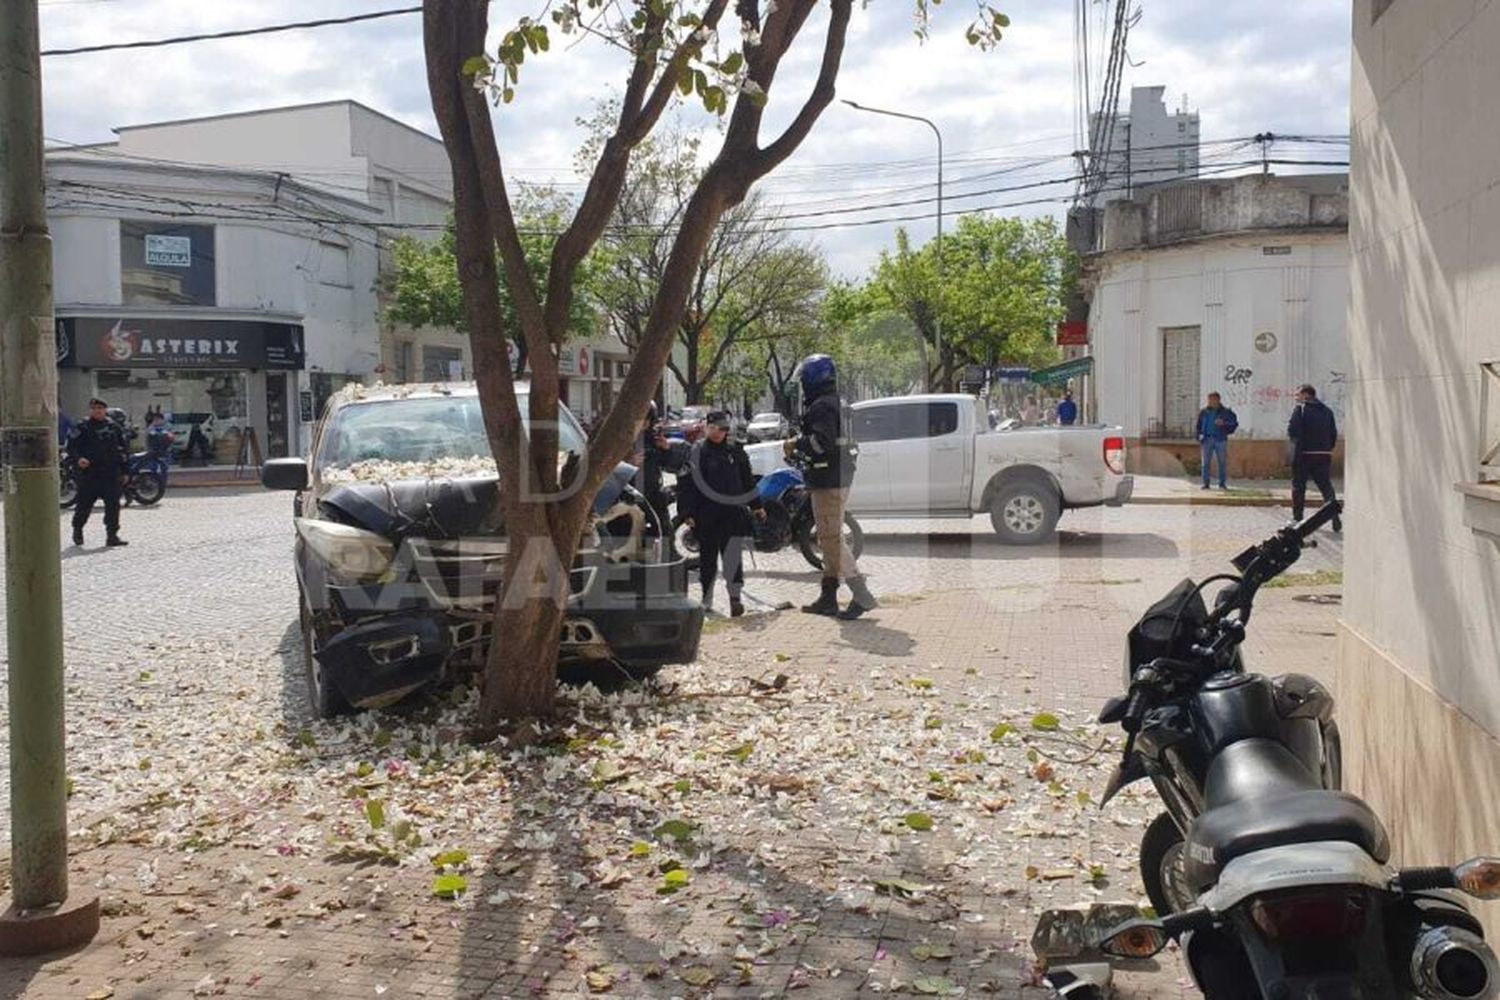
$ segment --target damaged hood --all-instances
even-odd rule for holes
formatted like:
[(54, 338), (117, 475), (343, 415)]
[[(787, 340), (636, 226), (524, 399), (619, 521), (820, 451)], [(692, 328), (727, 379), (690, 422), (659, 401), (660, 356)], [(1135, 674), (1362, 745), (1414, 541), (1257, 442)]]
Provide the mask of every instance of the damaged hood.
[(333, 486), (318, 503), (321, 508), (336, 519), (394, 539), (410, 535), (446, 539), (503, 534), (503, 521), (499, 507), (498, 479), (490, 476), (445, 480), (424, 479), (389, 482), (356, 482)]

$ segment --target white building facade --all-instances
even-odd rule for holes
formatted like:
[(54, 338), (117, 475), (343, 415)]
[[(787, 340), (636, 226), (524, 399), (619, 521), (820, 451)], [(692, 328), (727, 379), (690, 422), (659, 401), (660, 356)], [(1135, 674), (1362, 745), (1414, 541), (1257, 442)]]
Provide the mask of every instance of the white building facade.
[[(1391, 830), (1396, 860), (1407, 865), (1437, 864), (1495, 851), (1500, 831), (1500, 378), (1500, 146), (1489, 98), (1500, 86), (1500, 0), (1357, 0), (1353, 5), (1352, 139), (1353, 147), (1352, 289), (1349, 326), (1353, 356), (1345, 584), (1338, 683), (1348, 779), (1355, 790), (1369, 797)], [(1476, 909), (1493, 934), (1500, 933), (1500, 912), (1484, 905)]]
[(318, 402), (347, 381), (368, 379), (379, 361), (377, 210), (362, 202), (313, 188), (277, 175), (119, 159), (84, 152), (48, 155), (49, 220), (53, 237), (60, 404), (69, 415), (81, 416), (90, 397), (99, 395), (140, 423), (153, 411), (175, 416), (180, 426), (201, 425), (212, 447), (208, 460), (227, 465), (244, 457), (300, 454)]
[[(300, 183), (372, 205), (380, 214), (382, 248), (397, 235), (436, 241), (451, 211), (451, 170), (441, 140), (354, 101), (346, 100), (117, 128), (118, 143), (96, 148), (122, 157), (204, 164), (282, 174)], [(468, 338), (455, 330), (426, 327), (418, 329), (382, 322), (373, 374), (387, 383), (472, 377)], [(391, 262), (382, 254), (381, 274), (387, 273)]]
[(1299, 385), (1311, 382), (1342, 419), (1346, 411), (1350, 364), (1346, 333), (1349, 258), (1345, 180), (1340, 174), (1307, 178), (1250, 177), (1167, 186), (1133, 201), (1112, 203), (1105, 214), (1104, 249), (1085, 261), (1090, 345), (1095, 360), (1094, 411), (1104, 423), (1119, 424), (1139, 446), (1144, 463), (1154, 448), (1169, 465), (1195, 460), (1195, 421), (1208, 393), (1217, 391), (1238, 416), (1240, 428), (1231, 445), (1231, 472), (1237, 476), (1272, 475), (1285, 465), (1285, 432)]

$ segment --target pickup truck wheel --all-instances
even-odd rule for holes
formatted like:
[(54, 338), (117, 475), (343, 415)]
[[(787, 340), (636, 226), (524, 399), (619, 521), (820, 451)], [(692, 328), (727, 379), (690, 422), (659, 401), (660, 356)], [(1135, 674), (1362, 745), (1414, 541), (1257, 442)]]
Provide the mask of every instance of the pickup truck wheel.
[(1016, 480), (1000, 487), (990, 507), (992, 526), (1002, 541), (1007, 544), (1021, 545), (1042, 543), (1053, 536), (1061, 511), (1061, 504), (1055, 490), (1050, 484), (1030, 478)]
[(314, 626), (305, 601), (299, 593), (300, 620), (305, 676), (309, 706), (315, 718), (327, 719), (351, 713), (352, 709), (342, 696), (329, 681), (314, 655)]

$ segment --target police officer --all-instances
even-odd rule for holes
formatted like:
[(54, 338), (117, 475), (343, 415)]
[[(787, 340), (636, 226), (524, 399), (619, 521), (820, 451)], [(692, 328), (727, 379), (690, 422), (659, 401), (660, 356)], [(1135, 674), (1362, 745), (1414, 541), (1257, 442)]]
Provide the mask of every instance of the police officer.
[[(844, 511), (855, 470), (856, 453), (844, 423), (843, 406), (838, 393), (834, 360), (824, 353), (808, 356), (798, 367), (803, 404), (799, 437), (785, 444), (787, 456), (799, 455), (809, 491), (823, 563), (823, 574), (819, 599), (801, 609), (809, 613), (853, 619), (878, 606), (843, 536)], [(840, 613), (837, 598), (841, 578), (853, 594), (849, 607)]]
[(649, 404), (647, 412), (643, 418), (632, 461), (640, 471), (637, 486), (647, 502), (657, 514), (664, 531), (669, 531), (671, 520), (663, 484), (663, 473), (679, 474), (687, 464), (691, 447), (684, 442), (671, 442), (661, 432), (657, 407), (654, 401)]
[(98, 398), (90, 400), (88, 420), (78, 424), (66, 447), (77, 468), (77, 498), (72, 521), (72, 540), (74, 545), (84, 545), (83, 531), (96, 500), (103, 500), (107, 547), (116, 547), (128, 544), (119, 534), (120, 522), (120, 502), (128, 452), (127, 432), (122, 426), (109, 418), (107, 404)]
[(707, 415), (705, 436), (692, 446), (685, 475), (679, 477), (678, 509), (700, 542), (699, 572), (705, 610), (712, 610), (714, 583), (722, 560), (732, 618), (744, 614), (742, 599), (744, 545), (752, 529), (746, 507), (761, 521), (766, 515), (759, 498), (747, 453), (741, 445), (730, 438), (732, 419), (728, 411), (716, 410)]

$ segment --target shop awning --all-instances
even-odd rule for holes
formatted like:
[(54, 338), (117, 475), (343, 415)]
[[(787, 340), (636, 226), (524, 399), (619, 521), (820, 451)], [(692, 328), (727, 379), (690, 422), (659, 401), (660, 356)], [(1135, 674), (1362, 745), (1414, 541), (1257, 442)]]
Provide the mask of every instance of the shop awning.
[(1031, 381), (1040, 385), (1052, 385), (1063, 384), (1075, 378), (1092, 373), (1094, 365), (1092, 355), (1065, 362), (1061, 364), (1032, 372)]

